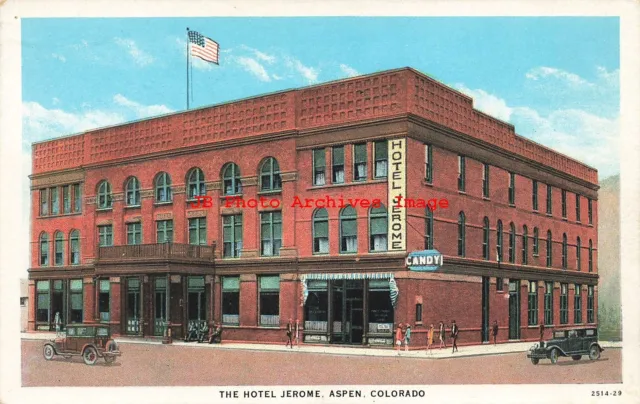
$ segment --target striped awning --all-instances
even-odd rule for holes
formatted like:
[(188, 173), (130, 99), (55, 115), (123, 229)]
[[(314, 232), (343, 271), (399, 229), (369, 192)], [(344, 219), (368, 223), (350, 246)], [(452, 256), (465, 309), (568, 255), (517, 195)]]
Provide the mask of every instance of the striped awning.
[(392, 273), (380, 273), (382, 272), (364, 273), (360, 272), (358, 273), (318, 273), (301, 275), (300, 279), (302, 286), (302, 305), (306, 304), (308, 293), (307, 280), (354, 280), (377, 279), (389, 279), (389, 286), (391, 303), (394, 308), (396, 307), (399, 290)]

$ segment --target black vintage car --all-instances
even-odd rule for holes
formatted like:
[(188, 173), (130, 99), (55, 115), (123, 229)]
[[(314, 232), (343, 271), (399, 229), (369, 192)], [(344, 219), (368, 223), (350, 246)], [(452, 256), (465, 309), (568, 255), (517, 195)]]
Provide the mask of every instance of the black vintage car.
[(598, 337), (597, 328), (594, 327), (590, 328), (578, 328), (559, 330), (553, 330), (553, 339), (535, 344), (529, 351), (527, 356), (535, 366), (538, 364), (540, 359), (550, 359), (553, 364), (557, 363), (560, 356), (570, 357), (574, 360), (580, 360), (583, 355), (588, 355), (591, 360), (596, 360), (600, 358), (600, 353), (604, 350), (598, 342)]
[(117, 356), (121, 355), (117, 344), (111, 337), (109, 326), (90, 324), (71, 324), (66, 326), (66, 335), (56, 337), (56, 339), (45, 342), (43, 349), (43, 355), (46, 360), (51, 360), (56, 355), (62, 355), (66, 360), (74, 356), (82, 356), (84, 363), (88, 365), (94, 365), (99, 358), (103, 358), (105, 362), (109, 364), (114, 362)]

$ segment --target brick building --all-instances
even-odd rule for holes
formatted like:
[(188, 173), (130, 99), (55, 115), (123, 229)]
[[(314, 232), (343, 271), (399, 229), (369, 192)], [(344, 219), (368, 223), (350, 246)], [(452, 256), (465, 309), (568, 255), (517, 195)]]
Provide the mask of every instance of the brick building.
[[(516, 135), (513, 126), (475, 110), (470, 98), (414, 70), (403, 68), (104, 128), (33, 145), (31, 264), (29, 271), (29, 330), (50, 330), (58, 313), (62, 322), (108, 322), (116, 334), (159, 336), (168, 322), (175, 337), (182, 337), (191, 323), (221, 321), (225, 326), (225, 339), (282, 342), (287, 319), (301, 320), (305, 342), (390, 345), (394, 323), (411, 321), (417, 346), (426, 343), (426, 326), (454, 319), (459, 323), (461, 344), (488, 341), (490, 324), (496, 319), (500, 326), (498, 341), (536, 339), (540, 322), (549, 328), (597, 321), (597, 170)], [(444, 265), (436, 272), (416, 272), (405, 267), (407, 252), (434, 248), (444, 254)], [(424, 207), (392, 208), (398, 194), (405, 198), (448, 199), (448, 206), (432, 210)], [(278, 200), (280, 206), (227, 206), (227, 197)], [(294, 198), (323, 200), (326, 206), (293, 207)], [(349, 199), (380, 199), (382, 206), (372, 207)], [(192, 207), (195, 198), (206, 197), (207, 207)]]

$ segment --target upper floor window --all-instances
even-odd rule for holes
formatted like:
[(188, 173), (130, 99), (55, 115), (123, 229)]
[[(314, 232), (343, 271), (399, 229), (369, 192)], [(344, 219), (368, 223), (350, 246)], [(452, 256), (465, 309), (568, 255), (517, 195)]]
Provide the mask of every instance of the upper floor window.
[(156, 202), (169, 202), (172, 200), (171, 179), (169, 174), (165, 172), (161, 172), (157, 174), (155, 181), (155, 198)]
[(546, 266), (551, 268), (552, 264), (552, 234), (550, 230), (547, 232), (546, 249)]
[(589, 240), (588, 257), (588, 270), (589, 272), (593, 272), (593, 247), (592, 240)]
[(562, 216), (563, 218), (567, 218), (567, 194), (566, 190), (562, 190), (561, 195), (561, 210)]
[(187, 188), (188, 192), (187, 197), (190, 199), (195, 199), (196, 196), (202, 196), (206, 194), (205, 179), (204, 174), (200, 168), (194, 168), (189, 171), (187, 178)]
[(173, 220), (161, 220), (156, 222), (156, 225), (157, 243), (169, 243), (173, 242)]
[(357, 253), (357, 218), (356, 211), (352, 206), (348, 206), (340, 211), (340, 253)]
[(238, 166), (234, 163), (227, 163), (223, 168), (223, 195), (236, 195), (242, 193), (242, 188), (240, 176), (241, 176), (240, 170)]
[(40, 266), (48, 266), (49, 264), (49, 241), (48, 234), (43, 232), (40, 236), (39, 240), (40, 252)]
[(509, 249), (508, 254), (509, 262), (511, 263), (515, 263), (516, 257), (516, 250), (515, 252), (516, 246), (515, 247), (516, 241), (516, 231), (515, 226), (513, 222), (510, 223), (509, 244)]
[(465, 235), (466, 231), (465, 226), (465, 216), (463, 212), (459, 212), (458, 223), (458, 255), (462, 257), (466, 256), (465, 255)]
[(593, 216), (592, 201), (589, 197), (588, 199), (588, 224), (593, 224)]
[(59, 266), (63, 265), (64, 261), (64, 236), (62, 232), (58, 231), (54, 235), (54, 265)]
[(490, 193), (489, 182), (489, 174), (490, 168), (489, 164), (484, 163), (486, 164), (483, 164), (482, 179), (482, 187), (483, 197), (488, 198), (489, 198)]
[(76, 265), (80, 264), (80, 238), (78, 229), (71, 231), (69, 239), (70, 239), (70, 255), (69, 260), (71, 265)]
[(81, 212), (82, 200), (81, 189), (81, 185), (79, 184), (75, 184), (71, 187), (73, 188), (74, 208), (74, 212)]
[(430, 250), (434, 249), (434, 223), (433, 212), (428, 206), (425, 211), (426, 216), (425, 221), (425, 249)]
[(242, 214), (236, 215), (227, 215), (223, 216), (223, 257), (228, 258), (239, 258), (241, 254), (243, 236), (242, 225)]
[(279, 165), (276, 159), (272, 157), (268, 157), (262, 164), (260, 171), (260, 191), (271, 191), (280, 190), (282, 186), (281, 180), (280, 169)]
[(316, 254), (324, 254), (329, 253), (328, 221), (328, 214), (326, 209), (322, 208), (316, 210), (313, 215), (313, 230), (312, 228), (313, 236), (313, 252)]
[(260, 212), (261, 220), (261, 229), (260, 233), (261, 239), (261, 256), (278, 256), (282, 243), (282, 217), (280, 211), (273, 211), (271, 212)]
[(562, 267), (563, 269), (567, 269), (568, 263), (567, 264), (568, 259), (567, 255), (568, 251), (567, 238), (566, 233), (563, 233), (562, 242)]
[(551, 215), (552, 213), (552, 189), (551, 185), (547, 185), (546, 207), (546, 213)]
[(381, 251), (387, 251), (387, 211), (383, 204), (379, 208), (371, 208), (369, 212), (370, 251), (376, 252)]
[(142, 243), (142, 231), (141, 222), (135, 223), (127, 223), (127, 245), (138, 245)]
[(332, 148), (332, 182), (335, 184), (344, 183), (344, 146), (337, 146)]
[(63, 192), (63, 213), (67, 214), (72, 212), (71, 211), (71, 187), (68, 185), (62, 187)]
[(367, 176), (367, 150), (366, 143), (359, 144), (355, 144), (353, 147), (353, 177), (354, 181), (361, 181), (366, 180)]
[(106, 209), (112, 207), (112, 199), (111, 186), (109, 182), (104, 180), (99, 183), (98, 188), (98, 209)]
[(388, 142), (385, 140), (374, 142), (374, 153), (375, 163), (374, 178), (382, 178), (387, 176)]
[(581, 216), (580, 195), (576, 194), (575, 196), (576, 200), (576, 221), (579, 222), (581, 221)]
[(498, 263), (503, 261), (503, 226), (501, 220), (498, 220), (497, 225), (496, 237), (497, 235), (496, 243), (496, 247), (497, 259)]
[(103, 247), (108, 246), (112, 246), (113, 244), (113, 229), (112, 225), (100, 225), (99, 227), (98, 225), (99, 246)]
[(206, 217), (200, 217), (198, 218), (193, 218), (189, 219), (188, 227), (189, 237), (189, 244), (194, 245), (207, 245), (207, 234)]
[(461, 155), (458, 155), (458, 190), (462, 192), (466, 191), (465, 190), (465, 168), (466, 164), (465, 161), (465, 157)]
[(509, 204), (514, 205), (515, 205), (515, 174), (513, 173), (509, 173)]
[(577, 238), (576, 251), (576, 267), (578, 271), (581, 271), (581, 241), (580, 237)]
[(540, 255), (539, 254), (539, 231), (537, 227), (534, 227), (533, 234), (533, 254), (536, 256)]
[(425, 181), (429, 183), (433, 182), (433, 150), (432, 145), (426, 144), (425, 147)]
[(532, 183), (532, 207), (534, 211), (538, 211), (538, 184), (537, 180), (533, 180)]
[(51, 201), (51, 213), (52, 215), (56, 215), (60, 213), (60, 203), (58, 189), (57, 187), (54, 187), (50, 189)]
[(488, 217), (484, 217), (483, 224), (483, 259), (488, 260), (490, 259), (490, 226)]
[(326, 166), (325, 149), (314, 149), (313, 152), (313, 165), (314, 169), (313, 178), (313, 185), (325, 185), (325, 174)]
[(528, 262), (528, 229), (526, 225), (524, 227), (523, 225), (522, 244), (522, 264), (527, 266)]
[(40, 214), (41, 216), (45, 216), (49, 214), (48, 194), (48, 190), (46, 187), (45, 189), (41, 189), (39, 193), (40, 201)]
[(130, 177), (126, 184), (126, 206), (140, 206), (140, 183), (136, 177)]

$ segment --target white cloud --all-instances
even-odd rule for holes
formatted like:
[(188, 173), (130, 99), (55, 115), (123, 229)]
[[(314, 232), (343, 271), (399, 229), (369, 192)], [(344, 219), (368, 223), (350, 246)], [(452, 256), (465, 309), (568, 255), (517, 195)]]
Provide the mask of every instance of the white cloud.
[(274, 55), (268, 54), (257, 49), (244, 45), (240, 45), (240, 49), (246, 50), (254, 54), (255, 58), (261, 61), (265, 62), (269, 64), (273, 64), (277, 59)]
[(117, 94), (113, 97), (113, 101), (117, 104), (128, 108), (135, 112), (138, 118), (143, 118), (165, 114), (172, 112), (174, 111), (168, 107), (164, 105), (143, 105), (137, 102), (128, 99), (121, 94)]
[(291, 57), (286, 57), (286, 65), (295, 71), (303, 77), (309, 84), (317, 83), (318, 81), (319, 70), (312, 67), (306, 66), (299, 60), (295, 58)]
[(537, 67), (530, 70), (525, 75), (528, 79), (536, 81), (542, 78), (555, 78), (566, 82), (573, 85), (582, 86), (593, 86), (593, 84), (582, 78), (576, 74), (565, 71), (561, 69), (549, 67), (541, 66), (542, 67)]
[(360, 73), (355, 69), (345, 64), (340, 64), (340, 68), (343, 73), (348, 77), (352, 77), (360, 75)]
[(513, 111), (512, 108), (508, 107), (505, 100), (487, 92), (481, 89), (477, 89), (473, 90), (468, 88), (462, 84), (456, 84), (454, 87), (465, 94), (473, 98), (473, 102), (474, 108), (501, 120), (505, 121), (509, 121), (510, 118)]
[(246, 57), (234, 57), (233, 60), (237, 62), (244, 70), (250, 73), (256, 77), (260, 80), (266, 82), (271, 81), (271, 78), (262, 64), (261, 64), (256, 60), (252, 58)]
[(117, 44), (127, 50), (129, 54), (133, 59), (136, 64), (140, 66), (145, 66), (150, 64), (154, 62), (154, 58), (149, 54), (139, 48), (135, 41), (129, 39), (116, 37), (114, 39)]
[(64, 63), (66, 62), (66, 58), (62, 55), (56, 53), (52, 53), (52, 55), (51, 55), (53, 58), (58, 60)]

